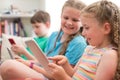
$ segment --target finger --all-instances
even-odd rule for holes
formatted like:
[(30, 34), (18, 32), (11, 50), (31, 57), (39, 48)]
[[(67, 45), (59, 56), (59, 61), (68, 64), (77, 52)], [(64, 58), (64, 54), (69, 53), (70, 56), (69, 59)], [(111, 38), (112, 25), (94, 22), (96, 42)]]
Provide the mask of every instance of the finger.
[(56, 57), (50, 57), (47, 59), (51, 60), (52, 63), (58, 64), (58, 62), (60, 59)]
[(15, 59), (20, 62), (24, 62), (24, 60), (19, 58)]
[(53, 63), (49, 63), (48, 66), (52, 69), (54, 69), (58, 67), (59, 66)]
[(23, 59), (21, 57), (17, 56), (15, 56), (15, 59)]
[(60, 55), (59, 55), (52, 57), (48, 57), (49, 60), (57, 60), (57, 61), (62, 59), (62, 56)]
[(67, 62), (67, 58), (65, 56), (63, 60), (62, 58), (58, 63), (58, 64), (62, 65)]

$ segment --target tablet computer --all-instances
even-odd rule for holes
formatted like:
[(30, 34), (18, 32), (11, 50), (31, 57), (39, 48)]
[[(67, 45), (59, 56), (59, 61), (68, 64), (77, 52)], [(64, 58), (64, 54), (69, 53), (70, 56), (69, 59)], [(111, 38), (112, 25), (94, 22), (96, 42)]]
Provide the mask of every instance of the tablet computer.
[(47, 71), (49, 71), (48, 64), (49, 62), (46, 56), (36, 42), (32, 39), (33, 40), (29, 40), (25, 42), (32, 52), (35, 57), (43, 68)]

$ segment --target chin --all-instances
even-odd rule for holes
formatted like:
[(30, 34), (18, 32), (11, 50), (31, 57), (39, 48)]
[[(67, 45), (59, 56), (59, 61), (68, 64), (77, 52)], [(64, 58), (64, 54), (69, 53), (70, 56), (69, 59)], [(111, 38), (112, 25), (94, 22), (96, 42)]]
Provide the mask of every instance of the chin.
[(96, 46), (92, 43), (88, 42), (89, 45), (94, 46)]

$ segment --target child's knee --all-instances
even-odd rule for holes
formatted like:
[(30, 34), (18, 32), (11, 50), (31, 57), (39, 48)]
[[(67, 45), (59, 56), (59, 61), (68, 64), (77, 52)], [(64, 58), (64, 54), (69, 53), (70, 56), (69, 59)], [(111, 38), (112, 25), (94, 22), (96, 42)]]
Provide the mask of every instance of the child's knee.
[(15, 62), (15, 60), (7, 60), (3, 62), (0, 66), (0, 74), (2, 75), (6, 73), (8, 73), (12, 71), (14, 67), (13, 66)]

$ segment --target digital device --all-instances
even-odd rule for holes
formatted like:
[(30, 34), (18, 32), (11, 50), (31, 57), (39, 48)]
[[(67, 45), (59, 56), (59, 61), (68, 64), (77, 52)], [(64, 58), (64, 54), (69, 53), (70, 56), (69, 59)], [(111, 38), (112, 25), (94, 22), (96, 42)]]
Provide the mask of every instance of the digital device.
[(13, 55), (8, 47), (7, 49), (11, 59), (14, 59)]
[(49, 71), (48, 62), (49, 64), (49, 62), (46, 56), (38, 45), (34, 40), (29, 40), (25, 42), (32, 52), (33, 53), (35, 57), (43, 68), (47, 71)]
[(14, 38), (10, 38), (8, 39), (11, 44), (11, 45), (16, 44), (14, 40), (12, 39)]

